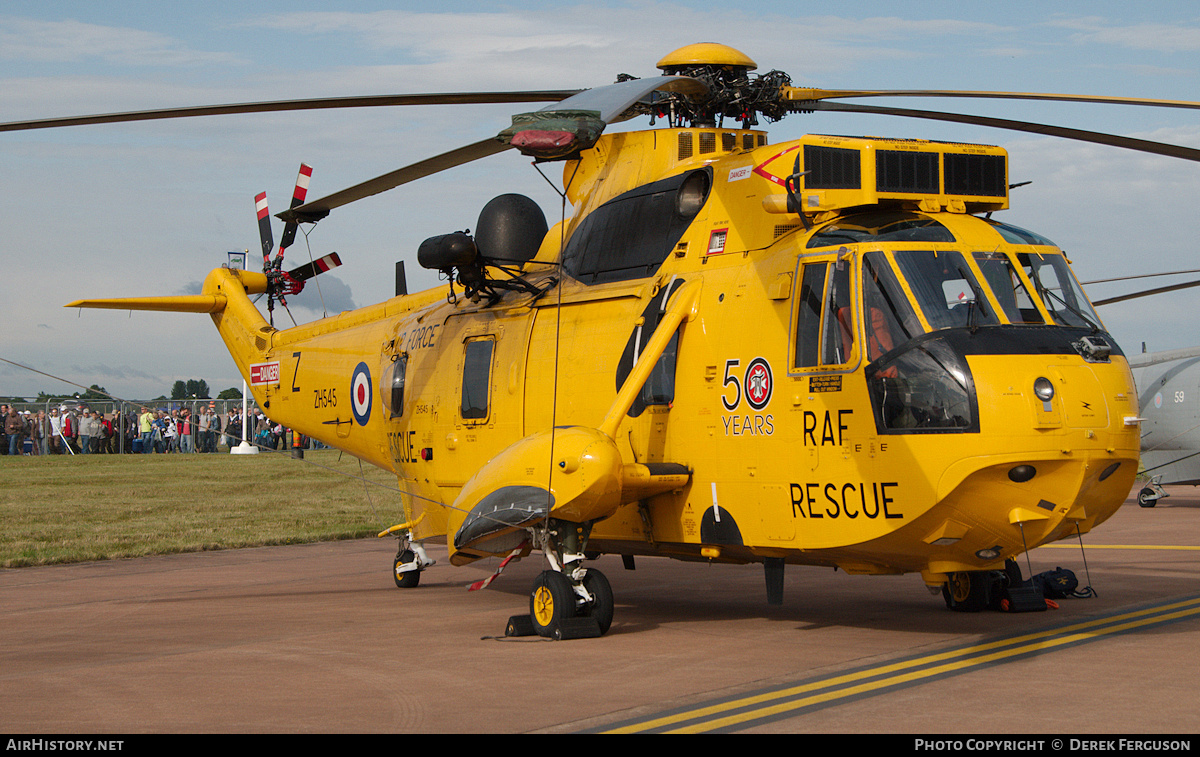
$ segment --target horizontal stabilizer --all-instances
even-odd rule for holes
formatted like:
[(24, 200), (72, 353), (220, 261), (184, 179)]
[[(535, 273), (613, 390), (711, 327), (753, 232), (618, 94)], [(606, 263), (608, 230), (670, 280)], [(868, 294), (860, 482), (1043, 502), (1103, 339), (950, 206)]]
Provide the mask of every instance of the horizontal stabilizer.
[[(86, 308), (215, 314), (226, 311), (231, 296), (262, 294), (267, 290), (267, 277), (260, 273), (223, 267), (212, 270), (203, 285), (201, 294), (187, 295), (76, 300), (64, 306), (70, 308)], [(246, 305), (253, 309), (248, 299), (242, 298)]]
[(216, 313), (225, 309), (226, 297), (221, 294), (201, 294), (197, 295), (121, 298), (86, 300), (76, 300), (64, 306), (70, 308), (78, 307), (83, 308), (201, 313)]

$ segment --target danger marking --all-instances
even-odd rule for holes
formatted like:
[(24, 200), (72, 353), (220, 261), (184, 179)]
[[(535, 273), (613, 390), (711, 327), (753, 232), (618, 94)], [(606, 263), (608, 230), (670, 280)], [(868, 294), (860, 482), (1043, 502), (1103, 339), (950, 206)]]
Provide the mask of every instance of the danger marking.
[(250, 367), (250, 384), (254, 386), (278, 384), (280, 380), (280, 363), (278, 361), (269, 363), (252, 364)]

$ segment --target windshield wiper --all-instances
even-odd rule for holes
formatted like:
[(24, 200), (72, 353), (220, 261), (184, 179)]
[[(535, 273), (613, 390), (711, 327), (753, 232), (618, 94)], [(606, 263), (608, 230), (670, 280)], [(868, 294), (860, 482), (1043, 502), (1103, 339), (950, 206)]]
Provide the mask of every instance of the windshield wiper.
[[(973, 334), (978, 330), (978, 315), (981, 314), (987, 318), (987, 314), (981, 292), (978, 288), (976, 284), (963, 267), (960, 265), (956, 268), (972, 291), (973, 299), (968, 305), (967, 324), (970, 333)], [(978, 303), (978, 312), (975, 308)]]

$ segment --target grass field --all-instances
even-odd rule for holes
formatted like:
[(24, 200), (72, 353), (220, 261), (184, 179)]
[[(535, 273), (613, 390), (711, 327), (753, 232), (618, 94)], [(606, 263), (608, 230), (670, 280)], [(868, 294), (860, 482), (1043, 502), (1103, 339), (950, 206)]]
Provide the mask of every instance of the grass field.
[(308, 450), (304, 460), (293, 460), (288, 453), (265, 453), (246, 457), (226, 454), (159, 455), (107, 455), (31, 457), (0, 457), (0, 566), (5, 568), (195, 551), (366, 537), (403, 520), (394, 475), (366, 465), (335, 450)]

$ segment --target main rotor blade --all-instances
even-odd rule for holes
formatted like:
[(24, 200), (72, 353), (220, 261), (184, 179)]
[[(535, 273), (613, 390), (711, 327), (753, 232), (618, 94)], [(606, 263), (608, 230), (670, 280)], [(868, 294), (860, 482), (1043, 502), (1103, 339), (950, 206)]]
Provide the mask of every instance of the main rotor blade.
[(1093, 306), (1100, 306), (1128, 300), (1170, 292), (1193, 287), (1200, 286), (1200, 280), (1174, 285), (1136, 292), (1115, 297), (1092, 301)]
[(1089, 286), (1095, 284), (1145, 278), (1180, 275), (1194, 273), (1200, 273), (1200, 269), (1188, 269), (1177, 271), (1136, 275), (1124, 276), (1112, 278), (1080, 282), (1082, 286)]
[[(510, 149), (510, 145), (493, 138), (488, 138), (366, 181), (328, 196), (277, 214), (283, 221), (313, 223), (325, 217), (333, 209), (439, 172)], [(663, 77), (631, 80), (574, 93), (571, 97), (553, 105), (543, 108), (540, 112), (591, 110), (598, 112), (605, 123), (617, 122), (628, 109), (659, 90), (675, 91), (690, 95), (703, 94), (708, 87), (698, 80), (683, 76)]]
[(868, 106), (822, 101), (805, 103), (804, 110), (834, 111), (878, 114), (900, 116), (969, 124), (1053, 136), (1111, 146), (1200, 162), (1200, 149), (1191, 148), (1097, 132), (997, 118), (931, 111), (886, 107)]
[(1200, 102), (1158, 99), (1066, 94), (983, 91), (933, 90), (831, 90), (815, 88), (789, 87), (784, 89), (785, 98), (791, 101), (837, 99), (864, 97), (935, 97), (1032, 100), (1063, 102), (1078, 102), (1102, 104), (1119, 104), (1140, 106), (1200, 109)]
[(601, 120), (608, 124), (620, 121), (627, 110), (657, 91), (677, 92), (689, 96), (701, 96), (707, 93), (708, 87), (704, 82), (688, 76), (658, 76), (641, 79), (634, 79), (581, 91), (564, 101), (542, 108), (541, 112), (565, 110), (590, 110), (599, 112)]
[(357, 200), (365, 198), (438, 172), (499, 153), (510, 148), (493, 138), (489, 138), (419, 162), (369, 180), (327, 196), (279, 213), (277, 217), (285, 221), (313, 223), (325, 217), (333, 209)]
[(480, 93), (453, 93), (365, 96), (272, 101), (149, 110), (0, 123), (0, 131), (13, 131), (150, 120), (220, 115), (344, 108), (420, 105), (451, 105), (540, 102), (556, 102), (576, 94), (582, 90), (547, 90)]

